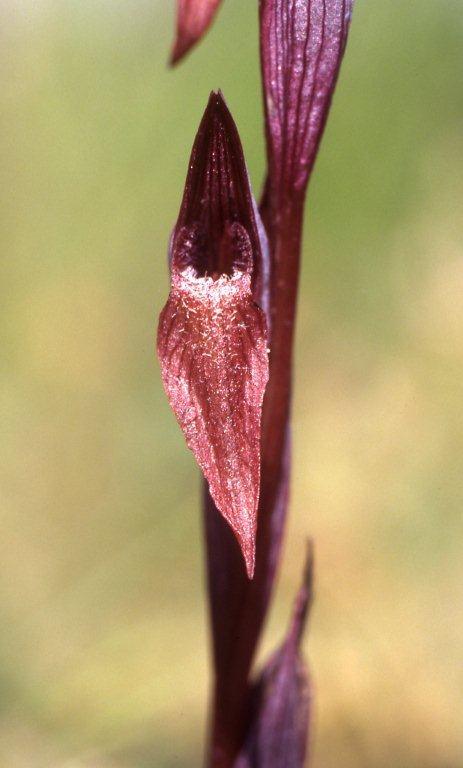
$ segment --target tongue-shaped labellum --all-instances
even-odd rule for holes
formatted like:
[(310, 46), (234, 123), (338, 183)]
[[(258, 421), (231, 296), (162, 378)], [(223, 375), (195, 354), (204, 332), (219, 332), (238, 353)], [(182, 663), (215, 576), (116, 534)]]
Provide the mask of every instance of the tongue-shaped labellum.
[(204, 234), (199, 227), (183, 227), (179, 232), (173, 246), (171, 294), (161, 316), (158, 337), (158, 347), (164, 385), (170, 402), (187, 441), (206, 477), (215, 503), (234, 531), (243, 552), (249, 577), (253, 575), (260, 474), (260, 425), (262, 401), (268, 376), (268, 360), (265, 317), (262, 311), (253, 301), (251, 291), (251, 275), (252, 257), (250, 239), (243, 226), (235, 222), (226, 224), (215, 261), (217, 270), (202, 272), (200, 266), (206, 247)]

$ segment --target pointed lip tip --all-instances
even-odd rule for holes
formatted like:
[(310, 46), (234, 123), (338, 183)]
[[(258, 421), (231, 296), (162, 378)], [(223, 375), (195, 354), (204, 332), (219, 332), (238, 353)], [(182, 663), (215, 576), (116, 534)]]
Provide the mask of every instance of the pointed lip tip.
[(172, 68), (176, 67), (182, 60), (184, 58), (185, 52), (177, 49), (176, 45), (171, 52), (168, 59), (168, 66)]
[(226, 518), (231, 527), (242, 555), (247, 576), (249, 580), (253, 579), (255, 571), (256, 551), (256, 537), (254, 532), (249, 538), (245, 537), (242, 532), (237, 530), (233, 523), (227, 518)]
[(256, 547), (255, 537), (254, 536), (250, 542), (239, 539), (239, 543), (242, 553), (244, 560), (246, 571), (247, 576), (250, 581), (253, 579), (255, 571)]
[(168, 59), (168, 64), (170, 67), (174, 67), (182, 61), (190, 52), (195, 45), (197, 41), (195, 38), (182, 38), (181, 36), (177, 36)]
[(177, 66), (181, 61), (183, 57), (183, 55), (178, 53), (174, 50), (169, 56), (167, 62), (168, 67), (173, 68)]
[(249, 580), (252, 581), (254, 577), (255, 569), (255, 558), (253, 557), (249, 558), (245, 556), (245, 559), (246, 573)]

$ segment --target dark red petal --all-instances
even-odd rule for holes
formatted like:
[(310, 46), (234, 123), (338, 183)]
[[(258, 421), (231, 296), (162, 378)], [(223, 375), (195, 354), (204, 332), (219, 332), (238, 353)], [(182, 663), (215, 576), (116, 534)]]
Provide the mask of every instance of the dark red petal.
[(297, 597), (293, 618), (286, 637), (281, 647), (268, 662), (256, 684), (253, 697), (253, 719), (245, 746), (234, 768), (303, 768), (307, 750), (310, 709), (310, 686), (308, 673), (300, 651), (300, 642), (312, 596), (312, 557), (310, 548), (303, 582)]
[(261, 53), (264, 88), (270, 183), (285, 193), (304, 193), (326, 120), (346, 42), (353, 0), (260, 0)]
[(197, 43), (207, 30), (211, 23), (221, 1), (222, 0), (177, 0), (177, 21), (176, 38), (170, 60), (172, 65), (178, 62)]
[(245, 558), (248, 575), (253, 576), (260, 479), (260, 439), (262, 402), (268, 375), (267, 327), (264, 311), (254, 302), (253, 277), (265, 273), (255, 206), (250, 190), (240, 142), (234, 123), (220, 95), (212, 94), (193, 147), (183, 201), (171, 245), (172, 284), (169, 299), (161, 315), (158, 333), (158, 350), (165, 389), (187, 441), (206, 477), (215, 504), (234, 531)]

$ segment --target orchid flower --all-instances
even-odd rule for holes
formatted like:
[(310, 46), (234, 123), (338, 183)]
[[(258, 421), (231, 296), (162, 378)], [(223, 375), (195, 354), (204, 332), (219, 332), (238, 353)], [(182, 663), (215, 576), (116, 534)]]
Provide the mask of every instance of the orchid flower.
[(252, 196), (237, 129), (221, 95), (212, 93), (193, 146), (180, 214), (171, 239), (171, 292), (159, 323), (158, 350), (166, 392), (186, 439), (207, 479), (212, 498), (236, 536), (244, 556), (248, 576), (253, 577), (260, 480), (260, 448), (262, 401), (268, 378), (268, 334), (265, 313), (257, 303), (266, 246), (261, 241), (262, 226), (258, 226), (259, 215)]
[[(345, 48), (353, 0), (259, 0), (260, 41), (267, 155), (267, 175), (259, 208), (254, 204), (238, 131), (220, 93), (211, 96), (194, 143), (180, 213), (170, 244), (171, 292), (159, 323), (158, 348), (164, 385), (173, 410), (205, 478), (204, 504), (208, 586), (213, 646), (213, 687), (208, 764), (211, 768), (302, 768), (305, 759), (309, 711), (306, 678), (298, 649), (311, 589), (306, 581), (299, 596), (295, 617), (286, 640), (256, 682), (253, 678), (252, 665), (268, 609), (280, 555), (287, 511), (290, 470), (290, 419), (293, 349), (305, 195), (324, 129)], [(179, 31), (173, 58), (177, 60), (206, 29), (219, 3), (202, 0), (178, 0)]]

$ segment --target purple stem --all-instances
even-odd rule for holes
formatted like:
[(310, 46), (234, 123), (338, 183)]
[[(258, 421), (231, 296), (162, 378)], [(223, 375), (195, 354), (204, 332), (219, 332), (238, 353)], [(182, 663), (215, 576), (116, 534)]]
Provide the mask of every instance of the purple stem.
[(261, 55), (266, 125), (268, 176), (260, 208), (261, 217), (268, 236), (270, 260), (269, 313), (270, 347), (270, 372), (263, 407), (261, 453), (261, 476), (255, 572), (253, 582), (246, 578), (236, 542), (216, 510), (207, 492), (205, 507), (209, 591), (213, 640), (215, 678), (208, 764), (211, 768), (232, 768), (244, 741), (250, 710), (250, 672), (269, 604), (280, 555), (287, 508), (290, 467), (290, 419), (293, 353), (305, 193), (327, 117), (345, 45), (353, 0), (260, 0)]

